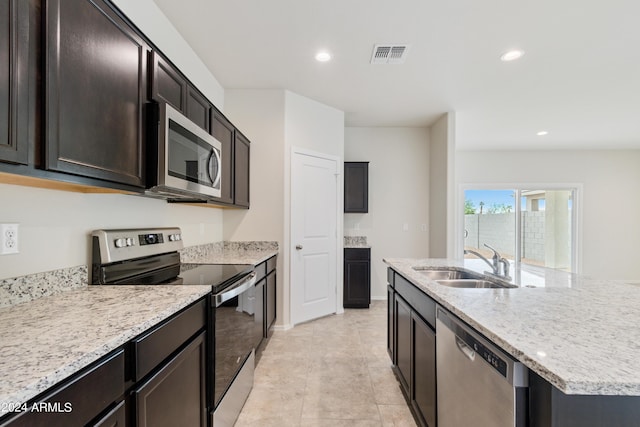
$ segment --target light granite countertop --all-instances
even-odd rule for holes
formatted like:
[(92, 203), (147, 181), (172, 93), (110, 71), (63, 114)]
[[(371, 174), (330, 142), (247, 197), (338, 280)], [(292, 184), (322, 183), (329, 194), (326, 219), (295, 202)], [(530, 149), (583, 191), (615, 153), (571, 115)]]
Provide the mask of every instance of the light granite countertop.
[[(210, 292), (212, 287), (207, 285), (171, 286), (156, 285), (148, 286), (87, 286), (87, 266), (81, 266), (0, 281), (0, 296), (7, 304), (0, 307), (0, 405), (24, 403), (142, 333)], [(181, 251), (182, 262), (220, 264), (258, 264), (278, 254), (278, 247), (276, 242), (217, 242), (210, 244), (188, 247)]]
[(0, 309), (0, 404), (6, 405), (26, 402), (45, 390), (87, 366), (210, 292), (211, 286), (121, 286), (88, 286), (33, 300), (29, 302)]
[(224, 244), (217, 243), (188, 247), (181, 251), (181, 262), (186, 263), (217, 264), (251, 264), (256, 265), (278, 254), (278, 246), (276, 242), (224, 242)]
[(566, 394), (640, 396), (640, 302), (640, 287), (618, 281), (601, 281), (545, 268), (523, 268), (512, 273), (516, 278), (511, 281), (522, 286), (512, 289), (459, 289), (440, 286), (413, 268), (447, 266), (483, 272), (486, 266), (479, 260), (460, 261), (441, 259), (384, 259), (386, 263), (445, 308), (452, 312), (542, 377)]

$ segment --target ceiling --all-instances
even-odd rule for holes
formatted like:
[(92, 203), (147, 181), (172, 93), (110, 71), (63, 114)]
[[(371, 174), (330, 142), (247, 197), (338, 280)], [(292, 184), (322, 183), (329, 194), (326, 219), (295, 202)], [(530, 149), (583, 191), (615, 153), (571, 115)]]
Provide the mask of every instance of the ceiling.
[[(286, 89), (344, 111), (346, 126), (428, 126), (445, 112), (456, 111), (456, 142), (459, 149), (541, 149), (640, 148), (640, 2), (633, 0), (539, 0), (535, 1), (513, 0), (268, 0), (154, 0), (225, 89), (274, 88)], [(405, 64), (370, 65), (374, 45), (385, 43), (411, 44)], [(511, 62), (500, 62), (501, 54), (515, 48), (526, 51), (521, 59)], [(328, 63), (318, 63), (313, 56), (323, 48), (334, 56)], [(549, 135), (535, 135), (544, 129)]]

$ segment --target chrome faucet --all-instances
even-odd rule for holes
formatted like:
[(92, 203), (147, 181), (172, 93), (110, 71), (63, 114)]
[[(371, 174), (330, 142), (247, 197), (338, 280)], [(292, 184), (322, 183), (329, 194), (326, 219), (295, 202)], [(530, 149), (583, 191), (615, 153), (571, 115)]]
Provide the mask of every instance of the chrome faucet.
[(481, 254), (475, 251), (468, 249), (464, 249), (464, 254), (472, 254), (483, 260), (485, 262), (491, 267), (493, 275), (500, 276), (507, 280), (511, 280), (511, 277), (509, 275), (509, 263), (507, 259), (503, 257), (498, 253), (496, 249), (485, 243), (484, 246), (488, 248), (493, 251), (492, 262), (491, 262)]

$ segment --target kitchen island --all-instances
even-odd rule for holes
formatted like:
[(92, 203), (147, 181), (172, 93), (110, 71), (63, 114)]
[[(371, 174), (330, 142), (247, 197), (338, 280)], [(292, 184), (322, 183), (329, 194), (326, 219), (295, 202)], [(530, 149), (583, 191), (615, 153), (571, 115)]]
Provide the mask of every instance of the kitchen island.
[(640, 347), (640, 332), (636, 326), (640, 318), (640, 286), (616, 281), (598, 280), (550, 269), (524, 267), (513, 271), (512, 288), (484, 289), (480, 288), (462, 289), (443, 286), (428, 278), (420, 269), (454, 268), (484, 273), (487, 267), (481, 260), (471, 259), (463, 261), (443, 259), (384, 259), (387, 265), (422, 293), (462, 320), (499, 347), (529, 368), (533, 376), (551, 385), (550, 389), (565, 401), (572, 396), (590, 408), (613, 406), (619, 412), (631, 407), (637, 408), (640, 403), (640, 360), (636, 356)]

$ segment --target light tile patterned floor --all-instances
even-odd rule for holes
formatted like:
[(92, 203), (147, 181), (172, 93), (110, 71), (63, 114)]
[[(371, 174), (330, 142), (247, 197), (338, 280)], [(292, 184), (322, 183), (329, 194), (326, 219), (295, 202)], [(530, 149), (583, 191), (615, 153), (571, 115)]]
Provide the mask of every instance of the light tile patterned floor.
[(276, 331), (268, 344), (256, 369), (253, 389), (236, 423), (236, 427), (253, 426), (267, 427), (298, 426), (339, 427), (416, 426), (391, 368), (390, 360), (386, 350), (386, 301), (373, 301), (370, 309), (347, 309), (343, 315), (334, 315), (298, 326), (288, 331)]

